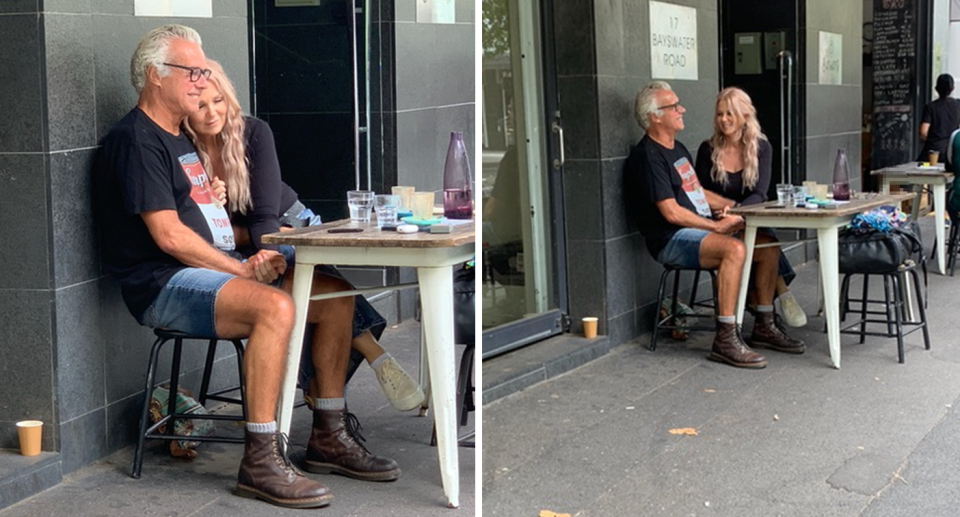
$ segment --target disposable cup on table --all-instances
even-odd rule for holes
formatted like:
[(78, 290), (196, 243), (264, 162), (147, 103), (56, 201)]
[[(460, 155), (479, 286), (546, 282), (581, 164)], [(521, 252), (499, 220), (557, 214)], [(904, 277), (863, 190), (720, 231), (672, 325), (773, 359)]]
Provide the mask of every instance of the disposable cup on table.
[(413, 208), (412, 206), (413, 217), (422, 220), (428, 220), (433, 218), (433, 210), (435, 198), (434, 192), (415, 192), (413, 195)]

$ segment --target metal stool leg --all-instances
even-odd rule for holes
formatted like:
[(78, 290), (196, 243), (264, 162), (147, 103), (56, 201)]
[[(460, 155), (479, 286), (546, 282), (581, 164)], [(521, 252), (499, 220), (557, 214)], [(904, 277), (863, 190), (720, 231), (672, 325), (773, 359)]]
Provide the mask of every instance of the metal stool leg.
[(869, 285), (869, 275), (865, 274), (863, 276), (862, 296), (861, 305), (861, 321), (860, 328), (859, 343), (863, 344), (865, 341), (866, 323), (868, 299)]
[(139, 479), (141, 475), (143, 452), (146, 436), (146, 432), (149, 426), (149, 411), (151, 398), (156, 376), (156, 372), (159, 352), (166, 340), (158, 337), (152, 347), (150, 357), (148, 363), (148, 369), (144, 393), (145, 400), (142, 406), (141, 416), (138, 437), (138, 442), (135, 450), (134, 459), (131, 475), (134, 479)]
[(212, 338), (209, 342), (205, 361), (204, 370), (202, 376), (201, 386), (198, 398), (198, 402), (202, 405), (205, 405), (208, 391), (213, 364), (215, 358), (218, 340)]
[(655, 323), (649, 349), (651, 351), (655, 351), (660, 328), (661, 320), (659, 312), (663, 302), (665, 286), (668, 274), (672, 270), (666, 269), (662, 272), (658, 289), (658, 295), (656, 305), (654, 308), (655, 316)]
[(903, 299), (901, 295), (901, 285), (899, 275), (895, 274), (885, 275), (885, 280), (889, 277), (892, 287), (894, 302), (893, 310), (895, 321), (899, 363), (904, 364), (903, 326), (902, 309)]
[(919, 280), (919, 276), (916, 270), (912, 269), (910, 273), (913, 277), (915, 286), (918, 310), (926, 350), (930, 350), (930, 340), (927, 320), (926, 318), (924, 304), (924, 294), (921, 289)]
[(168, 397), (168, 413), (169, 419), (166, 428), (166, 434), (170, 436), (174, 436), (174, 429), (177, 418), (177, 404), (179, 383), (180, 365), (182, 350), (182, 338), (176, 338), (174, 344), (174, 349), (170, 382), (170, 389)]

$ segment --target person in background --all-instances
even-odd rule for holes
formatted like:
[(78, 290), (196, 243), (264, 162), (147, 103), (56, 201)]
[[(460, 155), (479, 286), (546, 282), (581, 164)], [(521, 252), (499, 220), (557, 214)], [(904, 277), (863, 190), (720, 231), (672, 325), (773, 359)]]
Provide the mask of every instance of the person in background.
[[(288, 270), (294, 267), (294, 252), (291, 246), (279, 246), (263, 243), (262, 236), (285, 228), (296, 228), (319, 222), (317, 217), (299, 201), (296, 192), (283, 182), (272, 131), (265, 121), (243, 115), (234, 87), (219, 63), (208, 58), (207, 65), (212, 71), (207, 89), (200, 96), (200, 110), (184, 120), (184, 130), (197, 147), (202, 162), (218, 182), (225, 182), (226, 192), (220, 192), (228, 207), (238, 246), (246, 256), (266, 249), (279, 251), (286, 257)], [(412, 379), (392, 356), (381, 347), (377, 339), (387, 323), (363, 296), (355, 296), (352, 348), (361, 353), (373, 369), (387, 399), (397, 410), (406, 411), (419, 407), (426, 397), (418, 383)], [(308, 396), (313, 397), (318, 387), (312, 364), (317, 360), (306, 354), (301, 369), (301, 385), (308, 386)], [(333, 266), (317, 266), (318, 282), (333, 279), (347, 288), (353, 289)], [(319, 335), (315, 334), (311, 340), (315, 347), (319, 346)]]
[(939, 98), (925, 106), (919, 128), (919, 137), (924, 143), (917, 161), (926, 162), (931, 151), (937, 151), (943, 160), (946, 156), (950, 136), (960, 125), (960, 100), (950, 97), (954, 87), (954, 78), (949, 74), (940, 74), (937, 79), (935, 89), (938, 94)]
[[(761, 129), (750, 97), (741, 89), (733, 87), (722, 90), (717, 96), (713, 135), (702, 143), (698, 151), (696, 163), (697, 176), (703, 187), (724, 197), (733, 206), (757, 204), (767, 201), (767, 193), (771, 180), (772, 147)], [(784, 321), (792, 327), (803, 327), (807, 321), (806, 315), (787, 285), (796, 275), (782, 251), (779, 253), (776, 291)], [(771, 230), (763, 229), (762, 233), (775, 240), (776, 236)], [(749, 305), (756, 305), (756, 300), (749, 300)]]
[(625, 168), (625, 187), (636, 195), (640, 211), (637, 223), (646, 240), (648, 250), (659, 263), (687, 269), (708, 268), (717, 270), (717, 330), (708, 359), (744, 368), (763, 368), (768, 364), (766, 358), (750, 348), (742, 339), (734, 314), (744, 260), (755, 260), (754, 283), (758, 304), (753, 332), (754, 340), (781, 351), (803, 353), (804, 344), (787, 336), (775, 323), (773, 316), (773, 295), (776, 281), (778, 252), (776, 248), (758, 248), (752, 257), (746, 257), (744, 243), (734, 235), (745, 227), (743, 218), (725, 213), (732, 202), (703, 188), (698, 181), (690, 153), (675, 137), (684, 127), (683, 115), (686, 111), (668, 83), (657, 81), (638, 91), (633, 114), (646, 134), (632, 150)]

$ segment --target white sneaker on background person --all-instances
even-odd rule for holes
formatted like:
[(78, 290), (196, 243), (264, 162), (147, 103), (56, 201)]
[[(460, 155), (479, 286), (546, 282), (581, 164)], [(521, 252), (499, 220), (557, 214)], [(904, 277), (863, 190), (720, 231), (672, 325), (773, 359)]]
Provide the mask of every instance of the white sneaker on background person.
[(797, 328), (805, 326), (807, 322), (807, 316), (791, 292), (787, 291), (779, 296), (780, 306), (782, 318), (786, 324), (792, 327)]

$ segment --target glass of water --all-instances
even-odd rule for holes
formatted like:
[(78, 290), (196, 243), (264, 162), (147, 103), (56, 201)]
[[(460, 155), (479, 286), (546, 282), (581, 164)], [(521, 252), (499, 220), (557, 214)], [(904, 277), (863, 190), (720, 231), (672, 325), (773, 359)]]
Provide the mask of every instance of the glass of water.
[(347, 192), (347, 197), (350, 214), (350, 218), (352, 222), (369, 223), (374, 200), (374, 195), (373, 191), (365, 190), (352, 190)]
[(778, 205), (785, 206), (790, 205), (792, 200), (793, 186), (790, 184), (777, 184), (776, 188), (777, 196), (777, 201)]
[(396, 226), (401, 202), (401, 195), (376, 195), (374, 204), (377, 217), (377, 224), (381, 229), (385, 226)]

